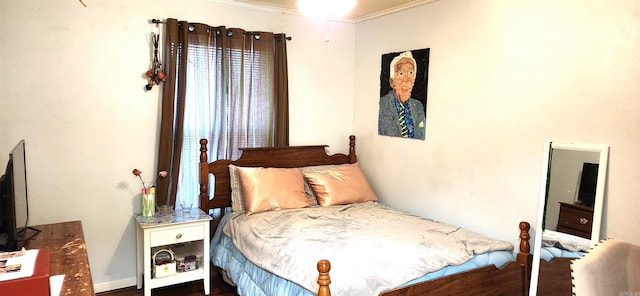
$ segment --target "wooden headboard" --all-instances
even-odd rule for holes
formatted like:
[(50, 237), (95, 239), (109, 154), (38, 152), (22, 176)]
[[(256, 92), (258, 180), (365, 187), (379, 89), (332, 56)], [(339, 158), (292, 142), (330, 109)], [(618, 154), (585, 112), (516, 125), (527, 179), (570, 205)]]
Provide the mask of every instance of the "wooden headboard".
[[(259, 167), (273, 167), (286, 168), (335, 164), (356, 163), (357, 159), (355, 151), (355, 136), (351, 135), (349, 139), (349, 154), (338, 153), (331, 155), (326, 154), (327, 145), (305, 146), (272, 147), (260, 148), (241, 148), (242, 153), (239, 159), (235, 161), (224, 159), (208, 162), (207, 147), (207, 139), (200, 139), (200, 207), (203, 211), (212, 215), (215, 221), (216, 216), (224, 214), (225, 209), (231, 207), (231, 194), (230, 177), (228, 165), (233, 164), (238, 166)], [(213, 199), (209, 199), (209, 174), (213, 174), (215, 178)], [(220, 209), (221, 213), (211, 213), (215, 209)], [(214, 227), (211, 232), (216, 232)]]

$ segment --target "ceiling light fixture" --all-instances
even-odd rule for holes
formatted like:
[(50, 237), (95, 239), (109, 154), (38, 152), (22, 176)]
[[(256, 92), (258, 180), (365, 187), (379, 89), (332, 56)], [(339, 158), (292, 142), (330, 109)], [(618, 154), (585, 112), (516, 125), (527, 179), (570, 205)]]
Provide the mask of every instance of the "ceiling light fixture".
[(354, 8), (357, 2), (356, 0), (298, 0), (297, 5), (301, 12), (302, 12), (306, 15), (317, 17), (341, 17), (345, 15)]

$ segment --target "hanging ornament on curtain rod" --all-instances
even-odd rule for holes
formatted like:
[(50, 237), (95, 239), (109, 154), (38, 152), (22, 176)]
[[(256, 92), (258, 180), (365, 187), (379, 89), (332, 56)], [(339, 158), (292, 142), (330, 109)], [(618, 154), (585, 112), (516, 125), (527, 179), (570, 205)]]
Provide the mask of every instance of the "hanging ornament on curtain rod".
[(165, 73), (162, 69), (162, 65), (159, 61), (158, 56), (158, 52), (159, 34), (151, 33), (151, 40), (153, 45), (154, 51), (153, 59), (151, 64), (151, 68), (146, 72), (146, 76), (149, 81), (145, 87), (147, 91), (152, 89), (153, 85), (159, 85), (161, 82), (166, 81), (167, 78)]

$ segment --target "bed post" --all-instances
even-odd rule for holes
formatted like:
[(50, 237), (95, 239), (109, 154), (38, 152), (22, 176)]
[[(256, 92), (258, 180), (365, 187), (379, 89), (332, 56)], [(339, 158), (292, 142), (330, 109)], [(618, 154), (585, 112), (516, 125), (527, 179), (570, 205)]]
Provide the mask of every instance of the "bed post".
[(331, 282), (330, 278), (329, 273), (331, 266), (330, 261), (323, 259), (317, 262), (317, 269), (319, 273), (318, 280), (319, 288), (318, 292), (318, 296), (330, 296), (331, 294), (329, 286)]
[(200, 179), (200, 207), (205, 213), (209, 214), (208, 203), (208, 193), (207, 195), (208, 187), (208, 174), (209, 176), (208, 165), (207, 146), (208, 140), (204, 138), (200, 140), (200, 166), (199, 164), (200, 171), (199, 175)]
[(517, 255), (517, 262), (523, 266), (523, 288), (524, 290), (522, 294), (523, 295), (527, 296), (529, 292), (530, 281), (531, 279), (532, 255), (530, 252), (530, 237), (529, 232), (530, 228), (530, 224), (526, 221), (522, 221), (519, 225), (520, 231), (519, 239), (520, 238), (519, 252)]
[(357, 162), (357, 157), (355, 151), (355, 135), (351, 135), (349, 138), (349, 163), (353, 163), (352, 164)]

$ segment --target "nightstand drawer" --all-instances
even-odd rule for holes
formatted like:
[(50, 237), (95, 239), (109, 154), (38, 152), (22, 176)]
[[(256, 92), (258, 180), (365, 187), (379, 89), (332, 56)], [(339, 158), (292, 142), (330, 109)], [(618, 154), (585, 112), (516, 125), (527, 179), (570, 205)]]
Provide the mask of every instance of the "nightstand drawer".
[(197, 225), (180, 227), (176, 228), (167, 229), (152, 231), (150, 233), (150, 242), (151, 246), (157, 246), (180, 243), (185, 242), (204, 239), (204, 227), (201, 223)]

